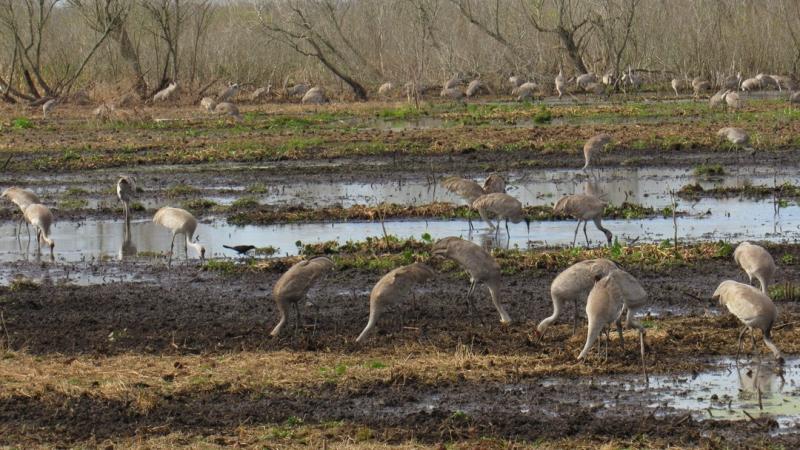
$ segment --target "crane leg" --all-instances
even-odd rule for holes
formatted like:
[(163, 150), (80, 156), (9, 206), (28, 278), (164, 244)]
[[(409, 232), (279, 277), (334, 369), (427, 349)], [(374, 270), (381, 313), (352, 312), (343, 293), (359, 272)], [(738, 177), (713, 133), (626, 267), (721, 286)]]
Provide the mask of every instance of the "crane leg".
[(573, 327), (572, 334), (574, 335), (576, 334), (578, 317), (578, 305), (577, 298), (574, 298), (573, 301), (574, 306), (573, 323)]
[(620, 346), (622, 354), (624, 355), (625, 350), (624, 345), (623, 328), (622, 327), (621, 316), (617, 319), (616, 324), (617, 329), (620, 340)]
[(507, 231), (507, 235), (509, 238), (509, 242), (510, 240), (510, 234), (508, 222), (508, 219), (506, 219), (505, 222), (505, 227)]
[(168, 264), (171, 265), (172, 256), (174, 251), (174, 247), (176, 234), (173, 234), (172, 239), (169, 256)]
[(751, 328), (750, 327), (751, 347), (751, 353), (755, 355), (756, 353), (760, 359), (761, 354), (760, 350), (757, 346), (755, 337), (755, 333), (753, 329)]
[(642, 369), (646, 384), (649, 384), (649, 380), (646, 367), (645, 358), (645, 344), (644, 339), (645, 331), (642, 329), (639, 330), (640, 344), (640, 350), (642, 366)]
[(299, 327), (301, 322), (301, 318), (299, 310), (298, 302), (293, 302), (293, 306), (295, 313), (295, 331), (297, 331)]
[(572, 246), (574, 247), (576, 243), (577, 235), (580, 225), (582, 221), (583, 220), (579, 219), (575, 230)]
[(738, 365), (739, 357), (741, 352), (742, 346), (742, 340), (745, 333), (748, 329), (747, 325), (741, 331), (739, 336), (738, 343), (736, 358), (736, 361)]
[(471, 298), (475, 289), (477, 281), (473, 279), (471, 282), (470, 288), (469, 288), (467, 296), (467, 302), (468, 314), (473, 315), (475, 314), (474, 307), (473, 303)]
[(587, 247), (590, 245), (587, 232), (587, 226), (588, 222), (586, 221), (584, 221), (583, 231), (584, 233), (587, 245)]

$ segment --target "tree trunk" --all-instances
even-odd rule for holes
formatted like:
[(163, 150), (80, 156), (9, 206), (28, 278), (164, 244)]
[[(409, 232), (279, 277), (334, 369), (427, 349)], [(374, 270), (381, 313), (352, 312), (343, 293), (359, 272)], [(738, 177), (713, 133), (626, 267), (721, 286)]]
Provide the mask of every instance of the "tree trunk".
[(368, 100), (367, 92), (363, 86), (357, 81), (341, 71), (327, 59), (316, 42), (312, 40), (307, 40), (311, 44), (315, 51), (314, 56), (316, 56), (322, 64), (330, 70), (340, 79), (350, 86), (358, 100), (364, 101)]
[(147, 98), (147, 86), (138, 56), (135, 48), (129, 37), (124, 25), (112, 33), (112, 37), (119, 45), (121, 56), (128, 64), (132, 73), (134, 81), (134, 90), (141, 99)]
[(566, 51), (576, 70), (580, 74), (589, 73), (583, 61), (578, 48), (574, 40), (573, 32), (571, 33), (563, 27), (558, 27), (557, 33)]

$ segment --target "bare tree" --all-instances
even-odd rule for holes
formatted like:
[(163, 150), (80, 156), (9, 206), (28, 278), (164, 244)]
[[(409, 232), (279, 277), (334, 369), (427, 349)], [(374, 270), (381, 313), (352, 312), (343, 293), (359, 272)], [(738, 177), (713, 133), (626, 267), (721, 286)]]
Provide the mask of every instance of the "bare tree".
[(602, 0), (599, 9), (592, 14), (591, 22), (602, 38), (604, 44), (605, 62), (607, 67), (613, 67), (614, 74), (618, 76), (621, 72), (622, 58), (628, 45), (631, 40), (636, 10), (640, 0)]
[[(367, 91), (354, 75), (356, 64), (352, 64), (345, 51), (349, 50), (357, 61), (363, 60), (363, 56), (352, 52), (352, 45), (344, 39), (341, 22), (345, 19), (338, 15), (330, 0), (310, 0), (304, 1), (288, 0), (279, 4), (256, 5), (260, 24), (270, 37), (288, 46), (301, 55), (315, 58), (339, 79), (348, 85), (358, 100), (367, 100)], [(326, 33), (332, 27), (335, 32)]]
[(578, 73), (589, 73), (583, 58), (583, 46), (588, 35), (591, 30), (589, 17), (585, 12), (586, 2), (579, 0), (522, 0), (526, 14), (532, 26), (539, 32), (555, 34), (559, 39), (564, 49)]

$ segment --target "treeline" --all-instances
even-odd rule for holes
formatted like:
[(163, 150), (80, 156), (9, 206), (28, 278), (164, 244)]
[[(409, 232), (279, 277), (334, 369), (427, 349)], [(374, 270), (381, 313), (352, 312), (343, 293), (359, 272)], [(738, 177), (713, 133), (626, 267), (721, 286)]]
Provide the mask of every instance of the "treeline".
[(298, 82), (326, 85), (330, 91), (347, 92), (358, 99), (370, 96), (386, 80), (396, 83), (439, 84), (457, 73), (467, 79), (479, 76), (489, 86), (500, 86), (511, 74), (548, 84), (560, 69), (568, 77), (587, 72), (621, 74), (629, 68), (650, 81), (701, 76), (714, 82), (740, 71), (746, 76), (763, 73), (794, 75), (800, 63), (800, 1), (794, 0), (229, 0), (0, 0), (0, 98), (13, 102), (60, 96), (86, 88), (133, 92), (144, 99), (176, 80), (183, 90), (197, 95), (231, 81), (254, 87), (271, 85), (276, 91)]

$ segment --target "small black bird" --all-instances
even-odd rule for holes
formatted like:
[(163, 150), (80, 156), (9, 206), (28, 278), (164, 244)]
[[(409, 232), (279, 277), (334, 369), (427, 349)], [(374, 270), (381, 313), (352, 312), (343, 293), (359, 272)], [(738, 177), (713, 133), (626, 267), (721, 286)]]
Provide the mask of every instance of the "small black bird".
[(223, 245), (224, 248), (230, 249), (235, 251), (240, 255), (245, 255), (249, 252), (256, 249), (256, 247), (252, 245), (239, 245), (233, 246)]

